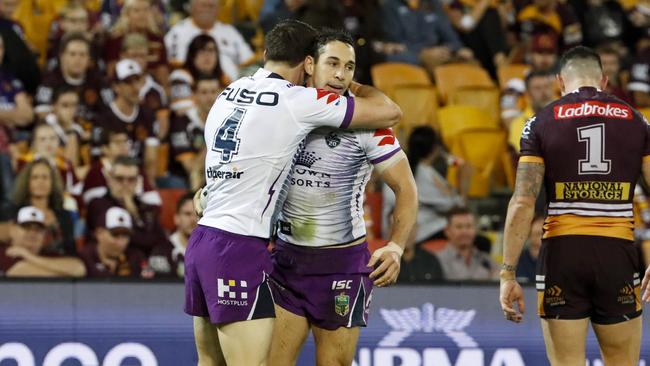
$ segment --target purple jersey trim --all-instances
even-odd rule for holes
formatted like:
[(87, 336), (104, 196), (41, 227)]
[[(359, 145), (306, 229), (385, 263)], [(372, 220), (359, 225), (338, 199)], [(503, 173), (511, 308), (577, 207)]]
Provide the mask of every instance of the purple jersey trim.
[(401, 150), (401, 147), (398, 147), (392, 151), (382, 156), (375, 159), (370, 160), (370, 162), (374, 165), (375, 165), (384, 161), (390, 158), (395, 155), (395, 154)]
[(344, 129), (347, 128), (350, 124), (354, 113), (354, 109), (355, 105), (353, 97), (346, 97), (347, 104), (346, 111), (343, 121), (340, 127)]

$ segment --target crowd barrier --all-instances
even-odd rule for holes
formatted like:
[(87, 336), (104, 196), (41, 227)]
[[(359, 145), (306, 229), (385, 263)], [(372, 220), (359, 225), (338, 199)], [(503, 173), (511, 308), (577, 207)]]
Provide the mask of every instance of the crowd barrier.
[[(196, 366), (196, 353), (193, 342), (191, 318), (182, 312), (184, 296), (182, 283), (59, 281), (0, 281), (0, 366)], [(476, 285), (400, 286), (378, 289), (373, 292), (369, 326), (362, 330), (354, 366), (496, 366), (547, 365), (539, 321), (535, 314), (535, 288), (526, 287), (527, 312), (521, 325), (505, 321), (498, 305), (498, 285)], [(602, 366), (594, 334), (590, 331), (587, 346), (589, 366)], [(297, 365), (314, 365), (314, 345), (310, 338), (301, 355)], [(650, 364), (650, 339), (643, 338), (640, 365)], [(644, 332), (647, 336), (650, 321), (644, 320)]]

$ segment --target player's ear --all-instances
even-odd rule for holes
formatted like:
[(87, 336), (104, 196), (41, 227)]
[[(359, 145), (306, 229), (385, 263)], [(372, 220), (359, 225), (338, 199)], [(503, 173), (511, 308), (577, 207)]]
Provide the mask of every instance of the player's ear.
[(558, 82), (560, 86), (561, 95), (565, 95), (566, 91), (565, 90), (565, 84), (563, 79), (560, 73), (556, 74), (556, 79)]
[(305, 73), (309, 76), (313, 76), (315, 64), (315, 61), (313, 57), (311, 56), (307, 56), (304, 63)]
[(607, 75), (603, 74), (602, 78), (600, 82), (600, 90), (605, 90), (607, 87), (608, 82), (608, 78)]

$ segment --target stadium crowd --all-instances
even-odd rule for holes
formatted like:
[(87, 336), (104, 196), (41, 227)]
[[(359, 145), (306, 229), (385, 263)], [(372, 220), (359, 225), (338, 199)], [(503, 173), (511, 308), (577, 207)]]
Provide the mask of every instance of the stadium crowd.
[[(166, 278), (183, 277), (183, 257), (190, 233), (198, 221), (192, 202), (193, 192), (205, 185), (203, 127), (214, 100), (231, 81), (250, 74), (263, 62), (263, 35), (282, 19), (295, 18), (316, 26), (347, 29), (356, 42), (356, 80), (384, 89), (404, 109), (404, 119), (395, 132), (407, 153), (418, 189), (419, 206), (417, 229), (403, 257), (399, 281), (497, 280), (500, 233), (505, 207), (494, 218), (481, 212), (479, 202), (492, 199), (500, 188), (510, 192), (521, 133), (526, 120), (560, 94), (554, 76), (559, 53), (580, 43), (597, 49), (609, 80), (609, 92), (647, 113), (650, 104), (650, 3), (643, 0), (159, 0), (0, 0), (0, 263), (0, 276), (42, 276)], [(366, 219), (369, 239), (377, 248), (388, 229), (394, 196), (373, 180), (367, 187)], [(540, 211), (518, 269), (518, 276), (533, 279), (544, 220)], [(480, 131), (488, 129), (502, 138), (496, 144), (483, 135), (476, 145), (460, 137), (463, 122)], [(639, 201), (639, 225), (650, 224), (645, 197)], [(499, 153), (488, 161), (472, 153), (477, 147)], [(443, 70), (452, 70), (451, 80)]]

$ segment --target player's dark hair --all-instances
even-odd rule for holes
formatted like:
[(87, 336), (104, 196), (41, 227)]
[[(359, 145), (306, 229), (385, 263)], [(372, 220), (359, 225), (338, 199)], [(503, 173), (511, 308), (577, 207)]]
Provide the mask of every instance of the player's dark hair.
[(560, 59), (559, 63), (559, 67), (560, 71), (566, 67), (569, 62), (577, 60), (583, 60), (592, 61), (596, 62), (599, 66), (600, 70), (602, 70), (602, 64), (599, 55), (593, 49), (583, 46), (576, 46), (565, 52)]
[(116, 135), (123, 134), (128, 136), (127, 132), (121, 130), (117, 130), (109, 129), (106, 128), (101, 130), (99, 137), (99, 145), (102, 146), (108, 146), (110, 143), (112, 138)]
[(317, 34), (316, 30), (311, 26), (305, 23), (295, 20), (286, 20), (277, 24), (265, 37), (265, 43), (266, 61), (286, 62), (290, 67), (294, 67), (304, 60), (307, 55), (309, 55), (315, 38)]
[(531, 80), (535, 78), (540, 78), (551, 77), (552, 73), (546, 70), (535, 70), (528, 73), (525, 78), (525, 83), (526, 87), (528, 87), (530, 83)]
[(450, 223), (453, 217), (456, 216), (465, 215), (469, 215), (467, 214), (473, 215), (473, 212), (471, 211), (466, 207), (460, 206), (456, 206), (452, 208), (445, 214), (448, 223)]
[(70, 43), (76, 41), (83, 42), (88, 48), (89, 53), (91, 49), (91, 44), (87, 37), (83, 33), (79, 32), (71, 32), (66, 34), (62, 37), (61, 42), (59, 49), (59, 55), (63, 54), (67, 48)]
[(342, 29), (322, 28), (319, 32), (314, 41), (311, 54), (317, 62), (319, 57), (323, 52), (326, 45), (331, 42), (338, 41), (349, 45), (354, 47), (354, 41), (351, 35), (346, 31)]
[(191, 192), (189, 192), (180, 197), (177, 203), (176, 209), (175, 213), (178, 214), (183, 206), (184, 206), (186, 202), (191, 201), (189, 202), (193, 202), (193, 200), (194, 194)]
[(52, 100), (53, 103), (56, 103), (61, 96), (65, 94), (72, 93), (77, 93), (77, 91), (73, 86), (66, 84), (62, 84), (62, 85), (54, 89)]
[(408, 139), (407, 146), (407, 155), (412, 172), (415, 177), (418, 165), (420, 161), (430, 155), (439, 144), (438, 135), (430, 126), (419, 126), (412, 131)]
[(121, 165), (129, 167), (139, 167), (139, 160), (136, 158), (128, 156), (122, 155), (123, 156), (118, 156), (113, 163), (113, 170), (117, 165)]

